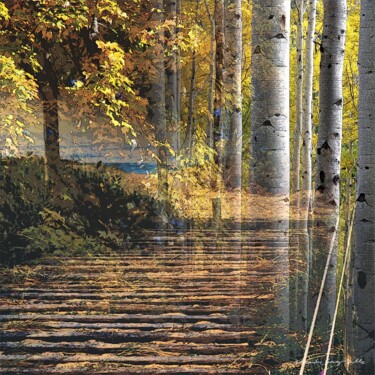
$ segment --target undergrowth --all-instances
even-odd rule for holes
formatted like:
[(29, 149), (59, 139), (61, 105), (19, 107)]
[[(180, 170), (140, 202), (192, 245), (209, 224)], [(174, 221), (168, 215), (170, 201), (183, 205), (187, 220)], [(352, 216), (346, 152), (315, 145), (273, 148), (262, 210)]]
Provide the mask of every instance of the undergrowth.
[(49, 254), (60, 256), (95, 254), (106, 254), (121, 249), (129, 243), (129, 239), (141, 228), (158, 226), (160, 204), (156, 199), (139, 192), (127, 192), (124, 176), (98, 163), (96, 167), (88, 167), (69, 161), (62, 161), (54, 178), (47, 186), (44, 180), (44, 163), (42, 158), (31, 157), (4, 159), (0, 160), (0, 265), (10, 266)]

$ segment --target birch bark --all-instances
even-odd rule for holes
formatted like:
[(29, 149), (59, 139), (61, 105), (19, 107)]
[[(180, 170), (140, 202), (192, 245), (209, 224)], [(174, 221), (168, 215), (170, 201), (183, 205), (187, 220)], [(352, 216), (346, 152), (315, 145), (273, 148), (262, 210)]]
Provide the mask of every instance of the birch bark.
[(320, 97), (320, 119), (317, 148), (317, 164), (315, 186), (315, 197), (313, 207), (314, 220), (313, 225), (313, 249), (311, 270), (310, 307), (311, 315), (315, 307), (316, 299), (321, 282), (324, 268), (329, 251), (331, 238), (335, 235), (336, 239), (331, 258), (329, 270), (320, 307), (316, 328), (323, 335), (328, 334), (329, 327), (334, 313), (336, 298), (336, 271), (337, 265), (338, 235), (335, 228), (340, 206), (340, 169), (343, 103), (342, 80), (345, 45), (347, 10), (345, 0), (324, 0), (324, 20), (321, 50)]
[(374, 41), (375, 29), (375, 3), (370, 0), (361, 0), (361, 14), (359, 57), (359, 127), (356, 212), (354, 224), (354, 241), (352, 249), (353, 264), (351, 285), (352, 310), (348, 312), (351, 319), (346, 324), (350, 326), (351, 336), (347, 340), (346, 362), (349, 373), (355, 375), (375, 373), (375, 347), (374, 343), (375, 321), (375, 287), (374, 283), (375, 265), (375, 156), (374, 152), (375, 132), (374, 122), (375, 116), (375, 45)]
[(308, 23), (306, 35), (306, 47), (303, 92), (302, 113), (302, 131), (301, 162), (302, 174), (299, 170), (302, 186), (298, 186), (300, 191), (298, 195), (298, 216), (299, 222), (298, 227), (299, 231), (298, 252), (298, 258), (299, 262), (297, 284), (298, 295), (297, 306), (296, 327), (298, 330), (307, 329), (308, 303), (308, 278), (310, 267), (311, 251), (309, 230), (310, 220), (310, 208), (312, 192), (312, 105), (313, 83), (314, 55), (314, 36), (316, 24), (316, 10), (317, 0), (310, 0), (308, 4)]
[(242, 71), (242, 17), (241, 0), (228, 0), (226, 10), (226, 47), (225, 47), (227, 59), (226, 64), (226, 80), (227, 93), (226, 108), (229, 113), (229, 136), (226, 148), (226, 156), (224, 174), (225, 183), (227, 188), (232, 189), (240, 189), (242, 177), (242, 89), (241, 91), (242, 81), (241, 77)]
[(254, 193), (270, 193), (274, 195), (283, 195), (289, 198), (290, 169), (289, 154), (289, 40), (290, 18), (290, 1), (284, 0), (254, 0), (253, 4), (252, 29), (252, 48), (253, 52), (252, 65), (251, 144), (250, 191)]
[[(294, 134), (292, 168), (292, 177), (291, 192), (293, 195), (299, 193), (300, 187), (300, 167), (301, 145), (302, 132), (303, 112), (303, 91), (304, 69), (304, 64), (303, 41), (304, 37), (303, 28), (303, 22), (305, 10), (304, 0), (297, 0), (295, 1), (298, 13), (296, 42), (297, 58), (296, 64), (297, 66), (296, 89), (296, 126)], [(297, 199), (297, 203), (299, 203), (299, 199)]]
[(301, 210), (301, 219), (306, 221), (308, 221), (309, 209), (311, 199), (312, 185), (312, 105), (313, 83), (314, 59), (314, 36), (316, 24), (316, 14), (317, 0), (310, 0), (308, 8), (308, 27), (306, 37), (306, 59), (304, 79), (303, 109), (302, 148), (301, 152), (302, 166), (302, 187), (301, 202), (300, 206)]

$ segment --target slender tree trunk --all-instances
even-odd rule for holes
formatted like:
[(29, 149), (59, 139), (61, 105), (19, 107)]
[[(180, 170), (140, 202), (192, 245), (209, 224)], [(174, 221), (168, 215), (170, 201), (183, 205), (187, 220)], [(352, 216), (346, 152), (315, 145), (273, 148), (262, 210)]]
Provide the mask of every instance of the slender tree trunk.
[(49, 84), (47, 84), (41, 88), (43, 100), (44, 135), (45, 153), (46, 171), (47, 175), (46, 178), (47, 181), (56, 174), (58, 165), (60, 160), (59, 129), (58, 108), (58, 101)]
[(155, 74), (153, 78), (150, 96), (150, 105), (151, 121), (155, 128), (157, 146), (158, 166), (158, 190), (160, 199), (164, 201), (168, 198), (168, 171), (167, 167), (168, 159), (168, 149), (166, 145), (168, 141), (166, 113), (165, 88), (165, 77), (164, 38), (162, 24), (164, 20), (163, 11), (163, 0), (155, 0), (155, 12), (153, 18), (155, 20), (157, 33), (155, 45), (151, 52), (153, 61), (155, 68)]
[[(174, 0), (165, 0), (165, 15), (167, 19), (175, 22), (175, 25), (170, 27), (166, 32), (166, 37), (169, 42), (170, 47), (167, 52), (165, 75), (166, 73), (166, 90), (165, 88), (166, 98), (165, 100), (166, 106), (168, 140), (175, 153), (178, 153), (179, 143), (179, 133), (178, 102), (178, 76), (177, 78), (178, 70), (178, 50), (176, 47), (177, 25), (177, 2)], [(175, 157), (171, 158), (175, 160)]]
[[(178, 44), (176, 53), (177, 57), (177, 63), (176, 70), (177, 68), (176, 79), (176, 87), (177, 85), (176, 91), (177, 99), (176, 97), (177, 119), (178, 123), (177, 138), (177, 150), (179, 151), (181, 147), (181, 129), (180, 131), (181, 123), (181, 84), (182, 80), (181, 59), (181, 49)], [(176, 0), (176, 38), (178, 38), (181, 30), (180, 26), (182, 21), (181, 19), (182, 5), (181, 0)]]
[(186, 146), (188, 153), (189, 160), (191, 160), (193, 153), (193, 138), (195, 126), (195, 115), (194, 117), (195, 110), (194, 106), (195, 102), (196, 90), (196, 75), (197, 71), (196, 58), (197, 56), (196, 45), (193, 52), (191, 69), (190, 88), (189, 94), (188, 111), (187, 129), (186, 134)]
[(301, 330), (301, 321), (300, 316), (302, 307), (300, 307), (301, 300), (300, 297), (300, 281), (302, 274), (300, 270), (303, 261), (300, 256), (300, 240), (301, 234), (299, 229), (300, 225), (299, 216), (300, 192), (300, 161), (301, 145), (303, 97), (303, 76), (304, 72), (303, 45), (303, 41), (304, 37), (303, 32), (304, 0), (295, 0), (294, 2), (297, 12), (296, 58), (296, 125), (294, 133), (291, 177), (292, 209), (294, 209), (293, 221), (290, 223), (292, 231), (290, 238), (290, 267), (291, 271), (290, 284), (290, 297), (291, 309), (290, 313), (291, 323), (291, 331)]
[(308, 8), (308, 27), (306, 37), (306, 59), (304, 79), (303, 110), (302, 147), (302, 189), (300, 209), (300, 213), (301, 219), (307, 223), (308, 222), (312, 191), (312, 109), (313, 80), (314, 64), (314, 36), (316, 24), (316, 10), (317, 0), (310, 0)]
[(39, 74), (38, 79), (40, 95), (43, 103), (44, 144), (45, 146), (45, 179), (46, 185), (57, 176), (60, 160), (60, 152), (58, 106), (59, 93), (56, 75), (55, 74), (52, 63), (46, 52), (44, 59), (44, 68), (43, 72)]
[(300, 196), (300, 168), (303, 109), (303, 90), (304, 68), (304, 61), (303, 44), (304, 36), (303, 23), (305, 7), (304, 0), (294, 0), (297, 11), (296, 59), (296, 125), (294, 133), (292, 162), (291, 179), (292, 207), (295, 219), (291, 223), (291, 248), (290, 250), (293, 255), (291, 265), (292, 272), (290, 281), (291, 283), (290, 293), (291, 307), (291, 331), (299, 331), (304, 329), (304, 315), (306, 298), (303, 294), (304, 278), (305, 276), (304, 269), (306, 265), (301, 246), (304, 242), (303, 235), (299, 228), (303, 226), (300, 222), (299, 214)]
[(314, 35), (316, 23), (316, 0), (310, 0), (308, 7), (308, 25), (306, 37), (306, 47), (303, 91), (302, 114), (302, 143), (301, 154), (302, 178), (302, 186), (299, 186), (300, 191), (298, 195), (298, 201), (297, 205), (298, 211), (298, 240), (297, 295), (297, 303), (295, 325), (295, 329), (300, 330), (306, 330), (308, 320), (308, 277), (310, 270), (311, 252), (309, 228), (310, 229), (310, 210), (312, 185), (312, 145), (311, 141), (312, 131), (312, 104), (313, 82), (314, 54)]
[(349, 295), (352, 301), (352, 308), (349, 312), (351, 318), (346, 323), (350, 328), (351, 336), (347, 337), (346, 365), (350, 375), (375, 374), (375, 347), (374, 342), (375, 322), (374, 318), (375, 314), (375, 282), (374, 278), (375, 272), (375, 157), (374, 149), (375, 131), (374, 123), (375, 113), (375, 46), (374, 42), (375, 28), (375, 3), (370, 0), (361, 0), (361, 16), (359, 58), (359, 125), (358, 158), (356, 205), (356, 212), (354, 224), (354, 240), (352, 249), (353, 265), (350, 283), (351, 289)]
[(324, 339), (328, 339), (328, 332), (335, 308), (336, 296), (336, 278), (338, 238), (335, 228), (340, 206), (340, 165), (341, 151), (343, 102), (342, 81), (346, 28), (346, 0), (324, 0), (324, 23), (321, 50), (320, 99), (320, 121), (317, 150), (317, 165), (315, 187), (315, 198), (313, 208), (314, 219), (313, 226), (313, 250), (311, 270), (310, 307), (311, 314), (313, 314), (329, 250), (332, 236), (336, 238), (330, 262), (329, 270), (319, 311), (316, 327), (318, 332), (322, 334)]
[[(189, 98), (188, 107), (188, 115), (187, 128), (186, 133), (185, 146), (188, 152), (189, 161), (191, 160), (193, 153), (193, 138), (195, 131), (195, 108), (194, 108), (196, 92), (196, 84), (197, 62), (197, 40), (196, 42), (197, 35), (195, 35), (194, 46), (192, 57), (191, 73), (190, 82)], [(199, 4), (200, 0), (197, 0), (196, 5), (195, 22), (198, 23), (198, 16)]]
[(226, 10), (226, 54), (227, 58), (226, 65), (226, 85), (228, 89), (227, 102), (226, 107), (229, 112), (229, 137), (226, 147), (226, 155), (224, 175), (226, 187), (230, 189), (240, 189), (242, 178), (242, 89), (241, 91), (242, 81), (241, 77), (242, 71), (242, 15), (241, 0), (228, 0)]
[[(345, 232), (344, 243), (345, 248), (347, 245), (350, 226), (351, 212), (351, 208), (352, 186), (352, 167), (350, 167), (347, 172), (347, 175), (345, 183), (345, 202), (344, 223)], [(352, 159), (353, 155), (353, 143), (354, 142), (350, 141), (349, 146), (349, 153)]]
[[(303, 43), (304, 36), (303, 27), (303, 21), (305, 9), (304, 8), (304, 0), (296, 0), (295, 3), (297, 7), (298, 14), (296, 44), (297, 56), (297, 60), (296, 62), (297, 66), (296, 89), (296, 126), (294, 136), (292, 166), (292, 178), (291, 191), (293, 198), (297, 193), (299, 196), (300, 186), (300, 166), (301, 144), (302, 133), (303, 111), (303, 90), (304, 68)], [(297, 204), (300, 202), (297, 196)]]
[(289, 154), (289, 46), (290, 0), (276, 0), (268, 3), (263, 0), (253, 0), (252, 31), (252, 46), (253, 50), (252, 69), (251, 134), (251, 152), (250, 189), (252, 193), (270, 193), (275, 195), (279, 194), (289, 198), (290, 169)]
[[(346, 266), (343, 272), (345, 272), (344, 289), (345, 296), (344, 315), (344, 349), (345, 363), (346, 369), (350, 369), (351, 365), (350, 353), (352, 352), (354, 336), (353, 331), (353, 321), (352, 317), (353, 301), (352, 285), (353, 267), (354, 253), (349, 253)], [(345, 193), (345, 226), (344, 249), (346, 249), (353, 244), (352, 238), (349, 237), (350, 229), (354, 220), (353, 214), (351, 212), (351, 206), (352, 184), (353, 183), (352, 174), (353, 169), (349, 168), (346, 180)], [(352, 141), (349, 144), (350, 155), (353, 156)]]
[(224, 45), (225, 41), (224, 36), (224, 0), (215, 0), (215, 9), (214, 13), (215, 23), (215, 37), (216, 43), (215, 66), (215, 87), (214, 110), (214, 127), (213, 131), (214, 137), (214, 149), (217, 154), (215, 160), (219, 167), (222, 167), (223, 161), (223, 140), (222, 136), (224, 115)]
[(208, 120), (206, 134), (207, 132), (207, 143), (209, 147), (213, 148), (213, 118), (214, 106), (215, 84), (215, 51), (216, 47), (215, 28), (215, 20), (213, 16), (210, 11), (208, 2), (205, 0), (205, 4), (208, 16), (210, 20), (211, 33), (210, 48), (210, 64), (209, 79), (208, 102)]

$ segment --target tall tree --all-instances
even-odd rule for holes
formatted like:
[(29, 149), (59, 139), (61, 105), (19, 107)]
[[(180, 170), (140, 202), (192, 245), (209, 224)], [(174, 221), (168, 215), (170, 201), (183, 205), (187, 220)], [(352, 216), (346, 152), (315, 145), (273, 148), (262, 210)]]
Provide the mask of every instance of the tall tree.
[(177, 1), (173, 0), (165, 0), (165, 14), (166, 20), (169, 24), (169, 26), (166, 30), (166, 41), (168, 48), (166, 48), (166, 61), (165, 65), (166, 83), (166, 90), (165, 88), (166, 97), (165, 101), (166, 107), (167, 124), (168, 140), (175, 153), (178, 153), (180, 147), (179, 114), (179, 102), (178, 74), (179, 66), (178, 68), (179, 51), (177, 43), (177, 34), (178, 30), (177, 25), (178, 20), (177, 16), (178, 6)]
[(214, 16), (215, 22), (215, 39), (216, 43), (215, 64), (215, 86), (214, 109), (213, 138), (213, 145), (216, 152), (216, 161), (219, 166), (222, 166), (223, 160), (223, 141), (222, 137), (224, 117), (224, 46), (225, 42), (224, 31), (224, 0), (215, 0)]
[(317, 0), (310, 0), (308, 7), (308, 24), (306, 36), (305, 70), (304, 75), (303, 99), (302, 144), (301, 156), (302, 166), (302, 184), (301, 203), (300, 207), (301, 211), (301, 219), (307, 223), (310, 204), (311, 200), (312, 184), (312, 109), (313, 87), (314, 59), (314, 37), (316, 25), (316, 12)]
[[(254, 0), (252, 14), (252, 40), (251, 139), (250, 192), (258, 195), (251, 204), (250, 210), (255, 214), (266, 211), (268, 214), (266, 218), (267, 225), (274, 233), (278, 233), (279, 238), (287, 239), (289, 226), (289, 192), (290, 188), (289, 137), (289, 60), (290, 0)], [(289, 289), (287, 284), (283, 290), (278, 292), (274, 308), (276, 318), (284, 329), (289, 329)], [(277, 260), (274, 264), (276, 271), (285, 276), (289, 274), (289, 263), (288, 252), (283, 249), (277, 250)]]
[(195, 131), (195, 102), (196, 92), (197, 58), (197, 29), (199, 9), (199, 5), (200, 1), (198, 0), (196, 1), (195, 20), (195, 24), (194, 37), (192, 57), (191, 66), (190, 87), (189, 91), (188, 110), (187, 124), (186, 135), (185, 143), (189, 159), (191, 160), (193, 153), (193, 139)]
[[(181, 111), (181, 92), (182, 76), (181, 59), (182, 55), (181, 50), (179, 43), (177, 43), (177, 53), (176, 51), (177, 59), (177, 63), (176, 70), (177, 68), (176, 81), (177, 88), (176, 91), (177, 97), (176, 101), (177, 113), (177, 118), (179, 122), (178, 125), (178, 143), (179, 141), (178, 148), (182, 147), (181, 146), (181, 138), (180, 140), (181, 135), (180, 131)], [(182, 0), (176, 0), (176, 39), (179, 40), (181, 32), (182, 16)]]
[(293, 274), (290, 279), (291, 328), (292, 331), (303, 330), (305, 321), (304, 318), (305, 314), (306, 298), (304, 291), (305, 271), (306, 264), (301, 246), (305, 243), (300, 230), (301, 224), (299, 216), (300, 194), (300, 166), (302, 130), (303, 124), (303, 93), (304, 71), (304, 52), (303, 48), (304, 36), (304, 24), (305, 0), (295, 0), (292, 7), (296, 9), (297, 16), (296, 27), (297, 25), (296, 42), (296, 72), (295, 93), (296, 121), (293, 140), (293, 151), (291, 163), (291, 190), (292, 206), (295, 210), (296, 220), (292, 222), (296, 229), (291, 234), (290, 242), (291, 246), (290, 261)]
[(216, 48), (215, 27), (215, 19), (209, 7), (208, 0), (205, 0), (205, 5), (206, 9), (210, 22), (211, 33), (210, 44), (210, 60), (209, 77), (208, 100), (208, 119), (206, 133), (207, 139), (207, 143), (209, 147), (213, 148), (213, 118), (214, 106), (215, 84), (215, 52)]
[[(299, 330), (307, 328), (308, 304), (308, 278), (311, 258), (309, 229), (310, 217), (310, 209), (312, 186), (312, 105), (313, 83), (314, 53), (314, 36), (316, 24), (316, 6), (317, 0), (310, 0), (308, 4), (308, 23), (306, 35), (306, 46), (304, 74), (303, 92), (301, 133), (302, 139), (301, 151), (299, 153), (301, 160), (302, 174), (300, 174), (300, 168), (298, 168), (298, 178), (302, 178), (302, 187), (299, 182), (293, 189), (298, 189), (298, 233), (297, 280), (297, 298), (295, 328)], [(302, 104), (298, 101), (298, 105)]]
[[(44, 46), (43, 52), (40, 57), (42, 69), (37, 75), (37, 79), (43, 108), (43, 115), (45, 155), (45, 181), (47, 182), (54, 178), (58, 171), (58, 167), (60, 159), (59, 122), (59, 113), (58, 109), (60, 96), (59, 91), (57, 74), (54, 68), (52, 58), (52, 54), (47, 46)], [(48, 44), (45, 40), (42, 44), (46, 45)]]
[(361, 0), (361, 12), (359, 55), (359, 115), (358, 124), (359, 128), (356, 209), (354, 225), (354, 239), (352, 248), (353, 268), (351, 272), (350, 289), (351, 308), (348, 312), (350, 320), (345, 323), (349, 326), (349, 335), (346, 341), (346, 366), (349, 373), (355, 375), (375, 373), (375, 348), (374, 341), (375, 323), (374, 319), (375, 313), (374, 295), (375, 291), (375, 187), (375, 155), (374, 151), (375, 139), (375, 129), (374, 125), (375, 111), (375, 46), (374, 42), (375, 28), (375, 3), (370, 0)]
[[(50, 181), (56, 173), (60, 159), (60, 155), (58, 103), (60, 98), (59, 79), (55, 64), (55, 41), (52, 32), (56, 27), (57, 17), (51, 17), (52, 13), (47, 15), (51, 18), (49, 21), (41, 21), (38, 25), (33, 22), (29, 25), (29, 17), (35, 17), (38, 11), (41, 14), (47, 13), (47, 9), (40, 4), (35, 4), (31, 7), (26, 4), (20, 4), (18, 1), (12, 2), (7, 1), (5, 4), (9, 10), (10, 17), (10, 21), (3, 29), (2, 37), (6, 40), (4, 44), (8, 44), (7, 49), (19, 52), (21, 48), (19, 44), (23, 45), (23, 51), (18, 55), (23, 57), (22, 59), (18, 58), (18, 65), (30, 74), (36, 77), (38, 85), (40, 98), (42, 102), (44, 143), (45, 149), (45, 178), (46, 182)], [(32, 38), (23, 38), (24, 33), (32, 34)], [(24, 15), (20, 15), (19, 10), (20, 6)]]
[(330, 244), (332, 236), (336, 238), (331, 257), (322, 300), (317, 321), (317, 329), (323, 333), (327, 332), (334, 312), (336, 299), (336, 275), (338, 240), (336, 224), (339, 213), (340, 201), (340, 169), (343, 104), (342, 80), (346, 31), (347, 8), (345, 0), (324, 0), (324, 13), (322, 43), (320, 48), (321, 52), (320, 79), (320, 120), (317, 147), (317, 161), (315, 187), (315, 196), (313, 208), (314, 219), (313, 226), (313, 249), (311, 270), (310, 307), (311, 314), (315, 307), (318, 293), (322, 280), (323, 272), (330, 250)]
[(155, 128), (155, 136), (157, 149), (158, 171), (158, 188), (159, 196), (164, 202), (168, 196), (168, 146), (167, 131), (165, 83), (166, 83), (165, 75), (164, 32), (164, 7), (163, 0), (153, 0), (154, 8), (152, 11), (152, 19), (154, 24), (155, 32), (154, 46), (149, 51), (149, 55), (154, 67), (154, 73), (151, 79), (151, 89), (149, 95), (149, 102), (150, 119), (152, 124)]
[(241, 188), (242, 172), (242, 81), (241, 77), (242, 73), (242, 4), (241, 0), (228, 0), (225, 14), (226, 20), (225, 24), (226, 50), (226, 86), (227, 90), (226, 107), (229, 113), (229, 136), (226, 148), (226, 152), (224, 176), (226, 187), (232, 189), (237, 189)]
[(276, 0), (272, 1), (254, 0), (253, 4), (252, 27), (252, 46), (253, 50), (252, 63), (251, 137), (251, 151), (250, 188), (252, 193), (260, 193), (264, 192), (289, 196), (289, 174), (290, 170), (289, 155), (289, 38), (290, 16), (290, 0)]
[[(14, 55), (16, 64), (37, 79), (44, 118), (45, 157), (46, 163), (46, 178), (51, 177), (56, 171), (60, 157), (59, 132), (59, 103), (63, 94), (70, 99), (87, 103), (95, 102), (95, 108), (100, 107), (109, 118), (113, 125), (131, 128), (122, 109), (126, 108), (129, 114), (129, 102), (136, 98), (131, 88), (132, 84), (129, 78), (124, 49), (117, 42), (105, 42), (117, 32), (124, 34), (127, 27), (124, 21), (128, 18), (116, 1), (106, 4), (81, 0), (72, 5), (69, 1), (57, 1), (48, 3), (40, 1), (28, 2), (19, 0), (9, 1), (4, 2), (9, 12), (9, 21), (1, 24), (0, 42), (10, 55)], [(107, 13), (111, 13), (110, 21)]]
[[(304, 32), (303, 24), (305, 9), (305, 0), (296, 0), (295, 5), (297, 9), (297, 25), (296, 48), (297, 55), (296, 58), (297, 71), (296, 82), (296, 127), (294, 133), (292, 168), (292, 179), (291, 190), (292, 194), (299, 194), (300, 186), (300, 166), (301, 144), (302, 133), (303, 111), (303, 90), (304, 68), (304, 59), (303, 48)], [(299, 199), (297, 199), (297, 203), (299, 203)]]
[[(296, 121), (293, 140), (293, 153), (291, 163), (291, 188), (292, 200), (297, 220), (294, 221), (296, 229), (300, 226), (299, 214), (300, 194), (300, 160), (301, 148), (303, 109), (303, 89), (304, 67), (304, 53), (303, 49), (304, 33), (304, 24), (305, 0), (295, 0), (292, 4), (292, 8), (296, 9), (297, 16), (296, 27), (297, 25), (296, 42), (296, 77), (295, 88), (296, 96), (295, 100), (296, 112)], [(293, 274), (290, 279), (291, 321), (291, 329), (294, 331), (303, 329), (303, 319), (302, 319), (304, 307), (303, 300), (303, 278), (305, 274), (301, 268), (305, 265), (300, 248), (300, 240), (301, 234), (299, 230), (294, 230), (290, 238), (291, 248), (290, 261)]]

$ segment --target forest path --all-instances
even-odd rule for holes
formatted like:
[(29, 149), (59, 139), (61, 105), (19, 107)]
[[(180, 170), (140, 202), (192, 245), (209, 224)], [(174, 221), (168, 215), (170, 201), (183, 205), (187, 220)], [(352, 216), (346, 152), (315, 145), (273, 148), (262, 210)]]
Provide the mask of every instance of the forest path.
[(199, 230), (188, 232), (150, 232), (131, 249), (115, 256), (99, 257), (52, 258), (43, 260), (39, 266), (19, 267), (11, 271), (0, 271), (1, 284), (0, 301), (0, 374), (219, 374), (261, 374), (265, 372), (259, 361), (260, 343), (267, 340), (258, 330), (258, 326), (268, 324), (262, 308), (269, 306), (275, 294), (274, 286), (281, 280), (280, 256), (287, 247), (276, 231), (265, 231), (260, 239), (257, 233), (228, 230), (221, 232)]

